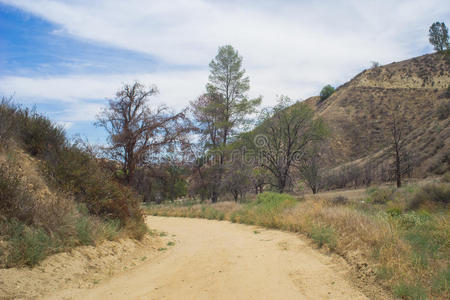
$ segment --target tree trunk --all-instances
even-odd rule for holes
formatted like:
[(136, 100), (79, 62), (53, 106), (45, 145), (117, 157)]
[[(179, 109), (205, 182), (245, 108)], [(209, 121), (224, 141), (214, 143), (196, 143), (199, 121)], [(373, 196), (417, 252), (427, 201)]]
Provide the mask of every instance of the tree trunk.
[(397, 156), (396, 165), (396, 176), (397, 188), (400, 188), (401, 186), (401, 178), (400, 161), (398, 157)]
[(283, 193), (285, 189), (287, 180), (287, 174), (281, 174), (279, 178), (278, 179), (278, 185), (279, 193)]
[(239, 196), (238, 192), (234, 191), (233, 193), (234, 201), (237, 202), (238, 200), (238, 196)]
[(216, 203), (218, 199), (218, 195), (216, 191), (215, 190), (212, 192), (211, 199), (212, 203)]

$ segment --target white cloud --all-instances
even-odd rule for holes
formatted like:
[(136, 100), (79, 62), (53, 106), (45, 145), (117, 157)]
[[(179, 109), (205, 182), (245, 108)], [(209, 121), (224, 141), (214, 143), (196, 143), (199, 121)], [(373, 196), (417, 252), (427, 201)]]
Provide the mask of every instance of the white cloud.
[(74, 124), (73, 122), (61, 121), (57, 121), (56, 123), (60, 126), (62, 126), (65, 130), (66, 128), (66, 130), (71, 128)]
[(125, 49), (146, 53), (155, 57), (175, 71), (158, 71), (138, 74), (70, 75), (40, 78), (16, 77), (11, 76), (0, 78), (0, 92), (16, 92), (17, 97), (30, 102), (59, 100), (70, 103), (69, 109), (75, 109), (73, 120), (92, 119), (99, 107), (90, 100), (109, 98), (122, 83), (136, 79), (157, 85), (161, 92), (158, 101), (165, 102), (177, 109), (186, 105), (203, 91), (208, 75), (207, 64), (216, 53), (218, 45), (233, 44), (244, 58), (244, 65), (250, 76), (253, 96), (263, 95), (265, 104), (272, 104), (276, 94), (286, 94), (294, 98), (305, 98), (319, 92), (320, 87), (328, 83), (337, 84), (343, 83), (373, 61), (387, 63), (418, 55), (428, 44), (427, 34), (428, 26), (436, 20), (444, 20), (450, 16), (447, 0), (377, 1), (248, 1), (158, 0), (99, 1), (83, 0), (60, 1), (44, 0), (0, 0), (4, 3), (17, 7), (54, 23), (61, 27), (53, 33), (60, 35), (67, 35)]
[(195, 99), (203, 90), (208, 74), (206, 70), (202, 71), (179, 72), (181, 71), (154, 73), (132, 74), (93, 75), (77, 76), (63, 76), (39, 78), (17, 77), (12, 76), (0, 78), (0, 93), (7, 95), (12, 95), (21, 102), (27, 104), (63, 102), (66, 109), (58, 114), (63, 122), (92, 121), (103, 106), (107, 104), (107, 99), (113, 98), (115, 93), (123, 84), (137, 80), (147, 85), (155, 84), (161, 92), (153, 100), (155, 104), (165, 104), (178, 111), (184, 108), (190, 101)]

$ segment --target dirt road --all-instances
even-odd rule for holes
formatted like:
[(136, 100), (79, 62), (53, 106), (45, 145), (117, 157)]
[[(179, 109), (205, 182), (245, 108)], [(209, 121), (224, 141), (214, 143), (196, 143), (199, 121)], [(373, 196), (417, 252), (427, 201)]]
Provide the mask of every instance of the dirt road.
[(180, 218), (148, 217), (148, 223), (151, 228), (167, 232), (168, 238), (174, 241), (175, 245), (166, 248), (159, 257), (134, 269), (102, 282), (92, 289), (81, 291), (67, 291), (62, 295), (53, 298), (78, 299), (243, 299), (366, 299), (366, 297), (351, 284), (347, 278), (348, 267), (337, 259), (323, 254), (313, 248), (299, 236), (294, 234), (220, 221)]

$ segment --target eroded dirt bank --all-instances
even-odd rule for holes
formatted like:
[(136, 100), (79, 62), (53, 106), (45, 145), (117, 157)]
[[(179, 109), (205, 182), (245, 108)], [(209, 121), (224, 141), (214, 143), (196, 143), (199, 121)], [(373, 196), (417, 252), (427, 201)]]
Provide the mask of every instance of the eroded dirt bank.
[(147, 217), (148, 224), (153, 229), (167, 232), (176, 245), (163, 246), (168, 250), (159, 249), (162, 254), (147, 262), (129, 271), (121, 273), (86, 290), (75, 289), (52, 295), (51, 299), (214, 299), (366, 299), (365, 295), (352, 284), (349, 278), (350, 267), (340, 258), (323, 254), (310, 246), (308, 242), (294, 234), (226, 222), (197, 219), (154, 217)]
[(45, 295), (57, 293), (62, 290), (75, 294), (81, 290), (90, 288), (100, 283), (107, 278), (126, 271), (142, 264), (160, 254), (158, 250), (164, 242), (158, 237), (151, 237), (147, 236), (143, 241), (139, 242), (129, 239), (124, 239), (118, 242), (112, 242), (106, 241), (96, 247), (88, 246), (78, 247), (68, 252), (56, 254), (47, 258), (39, 265), (33, 268), (20, 268), (0, 269), (0, 299), (36, 299)]

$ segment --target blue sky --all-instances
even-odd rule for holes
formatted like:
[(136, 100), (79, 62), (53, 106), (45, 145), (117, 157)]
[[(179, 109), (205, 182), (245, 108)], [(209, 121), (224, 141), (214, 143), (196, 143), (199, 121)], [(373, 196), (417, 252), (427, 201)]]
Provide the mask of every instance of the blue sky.
[(244, 58), (244, 64), (251, 81), (250, 96), (263, 96), (263, 105), (275, 104), (277, 95), (283, 94), (295, 99), (303, 99), (319, 93), (321, 87), (329, 83), (339, 86), (375, 61), (385, 64), (432, 52), (432, 48), (428, 42), (428, 27), (435, 21), (450, 22), (450, 7), (446, 0), (408, 1), (222, 1), (190, 0), (158, 1), (131, 0), (125, 1), (103, 0), (92, 1), (84, 0), (0, 0), (0, 95), (13, 95), (18, 103), (29, 106), (36, 105), (37, 109), (67, 128), (69, 136), (77, 133), (87, 136), (92, 143), (103, 143), (105, 136), (102, 130), (94, 127), (95, 116), (123, 83), (138, 80), (146, 84), (156, 84), (161, 93), (151, 101), (155, 104), (163, 103), (179, 111), (203, 92), (208, 76), (208, 65), (220, 45), (232, 44)]

